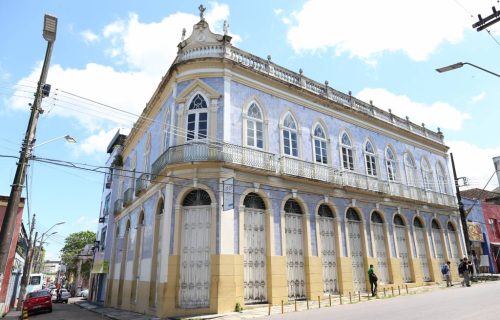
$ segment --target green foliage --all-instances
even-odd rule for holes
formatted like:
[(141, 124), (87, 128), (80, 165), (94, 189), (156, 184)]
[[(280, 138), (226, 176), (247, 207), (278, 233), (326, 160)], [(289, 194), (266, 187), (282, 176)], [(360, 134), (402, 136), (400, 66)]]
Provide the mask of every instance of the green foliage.
[[(82, 232), (73, 233), (68, 236), (65, 240), (65, 244), (61, 251), (61, 257), (62, 261), (66, 266), (68, 272), (75, 274), (77, 266), (78, 256), (84, 247), (88, 244), (93, 244), (96, 238), (96, 234), (91, 231), (80, 231)], [(83, 263), (82, 266), (82, 275), (84, 271), (90, 271), (90, 263)]]
[(243, 311), (243, 307), (241, 306), (239, 302), (237, 302), (234, 309), (235, 312), (241, 312)]

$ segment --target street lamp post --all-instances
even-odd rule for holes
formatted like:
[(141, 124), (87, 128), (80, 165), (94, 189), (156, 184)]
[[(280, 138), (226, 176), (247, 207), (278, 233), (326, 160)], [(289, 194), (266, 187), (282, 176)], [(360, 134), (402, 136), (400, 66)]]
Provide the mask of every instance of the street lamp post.
[(37, 148), (44, 145), (57, 140), (62, 139), (64, 138), (67, 142), (71, 143), (75, 143), (77, 142), (75, 138), (74, 138), (68, 134), (65, 135), (50, 139), (39, 144), (36, 144), (32, 146), (30, 152), (35, 148)]
[(478, 66), (471, 63), (465, 62), (459, 62), (454, 64), (440, 68), (437, 68), (436, 71), (440, 73), (446, 72), (460, 68), (464, 66), (465, 65), (469, 65), (476, 68), (488, 73), (489, 73), (495, 76), (500, 77), (500, 75), (496, 73)]
[(41, 102), (44, 95), (43, 88), (45, 84), (51, 57), (53, 46), (56, 39), (57, 23), (57, 18), (46, 14), (44, 18), (43, 38), (47, 41), (47, 48), (41, 74), (38, 84), (34, 102), (31, 108), (31, 113), (26, 132), (21, 148), (20, 155), (10, 194), (1, 229), (0, 230), (0, 271), (4, 277), (11, 271), (7, 267), (8, 258), (15, 226), (16, 217), (18, 212), (20, 199), (25, 179), (25, 173), (28, 162), (30, 149), (35, 137), (37, 124), (41, 108)]
[[(43, 245), (48, 239), (48, 238), (57, 233), (57, 231), (55, 231), (45, 237), (45, 239), (44, 240), (45, 232), (41, 237), (40, 242), (36, 251), (34, 271), (35, 273), (39, 273), (41, 268), (41, 261), (40, 263), (41, 254), (40, 254), (43, 247)], [(35, 242), (35, 246), (36, 248), (36, 244)]]

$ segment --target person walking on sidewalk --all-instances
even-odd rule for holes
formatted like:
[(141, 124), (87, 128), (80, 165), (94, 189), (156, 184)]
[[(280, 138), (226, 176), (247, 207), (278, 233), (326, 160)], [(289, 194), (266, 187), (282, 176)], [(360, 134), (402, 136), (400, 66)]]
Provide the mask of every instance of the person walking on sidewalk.
[(449, 261), (448, 260), (444, 266), (443, 264), (442, 271), (442, 272), (445, 278), (447, 287), (453, 286), (451, 279), (451, 271), (450, 266), (451, 262)]
[(463, 267), (458, 269), (461, 269), (463, 274), (463, 279), (462, 286), (465, 286), (470, 287), (470, 278), (472, 271), (472, 266), (468, 260), (465, 256), (461, 265)]
[(377, 283), (378, 279), (375, 273), (374, 274), (374, 269), (372, 264), (370, 264), (368, 271), (368, 275), (371, 287), (371, 292), (373, 297), (375, 297), (377, 293)]

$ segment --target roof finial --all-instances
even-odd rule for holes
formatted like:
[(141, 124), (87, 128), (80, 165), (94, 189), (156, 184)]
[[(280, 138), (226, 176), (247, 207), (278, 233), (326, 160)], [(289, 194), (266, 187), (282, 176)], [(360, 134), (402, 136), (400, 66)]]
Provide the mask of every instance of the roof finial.
[(200, 12), (200, 20), (202, 21), (206, 20), (204, 18), (204, 12), (206, 9), (201, 3), (200, 6), (198, 8)]
[(184, 41), (186, 33), (186, 29), (184, 28), (183, 27), (182, 32), (181, 41)]
[(224, 35), (227, 35), (228, 33), (229, 24), (226, 19), (225, 21), (224, 19), (223, 28)]

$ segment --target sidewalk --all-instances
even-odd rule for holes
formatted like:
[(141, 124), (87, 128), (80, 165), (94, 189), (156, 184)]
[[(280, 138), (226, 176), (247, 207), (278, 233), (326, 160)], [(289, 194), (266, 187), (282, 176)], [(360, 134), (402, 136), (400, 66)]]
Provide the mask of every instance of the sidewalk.
[(85, 301), (75, 302), (76, 305), (84, 309), (100, 314), (100, 315), (109, 319), (124, 320), (147, 320), (160, 319), (153, 317), (144, 315), (139, 313), (112, 308), (103, 306), (89, 302)]

